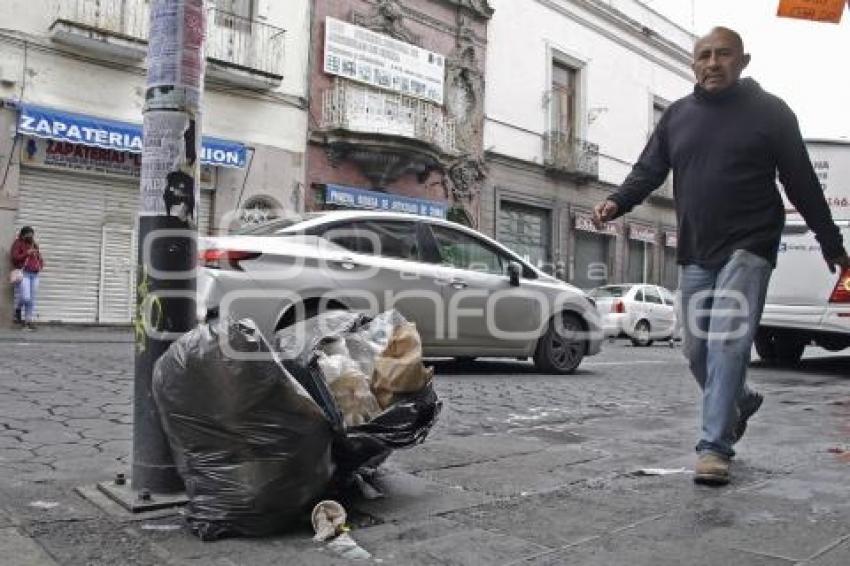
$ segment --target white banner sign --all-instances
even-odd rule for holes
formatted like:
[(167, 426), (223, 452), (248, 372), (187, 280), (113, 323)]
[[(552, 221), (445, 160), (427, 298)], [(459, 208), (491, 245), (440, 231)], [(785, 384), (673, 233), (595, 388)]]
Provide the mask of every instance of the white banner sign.
[(656, 240), (656, 232), (653, 228), (632, 224), (629, 228), (629, 235), (630, 239), (654, 244)]
[(616, 224), (610, 223), (605, 224), (601, 230), (597, 230), (594, 226), (590, 216), (578, 215), (575, 218), (575, 229), (578, 230), (603, 234), (613, 236), (617, 236), (618, 232)]
[(388, 90), (431, 101), (443, 105), (445, 62), (444, 56), (343, 21), (327, 16), (325, 29), (324, 72)]

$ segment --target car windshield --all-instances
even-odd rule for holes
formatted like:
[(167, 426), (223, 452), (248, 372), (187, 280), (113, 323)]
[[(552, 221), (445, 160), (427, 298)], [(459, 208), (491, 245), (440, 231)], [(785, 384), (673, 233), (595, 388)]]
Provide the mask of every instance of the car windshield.
[(290, 228), (307, 220), (317, 217), (321, 213), (308, 213), (301, 215), (294, 215), (276, 219), (259, 224), (253, 224), (244, 226), (238, 229), (233, 233), (236, 235), (271, 235), (281, 233), (289, 232), (288, 228)]
[(591, 297), (598, 299), (601, 298), (621, 298), (625, 296), (631, 288), (631, 286), (607, 286), (594, 289), (589, 293)]

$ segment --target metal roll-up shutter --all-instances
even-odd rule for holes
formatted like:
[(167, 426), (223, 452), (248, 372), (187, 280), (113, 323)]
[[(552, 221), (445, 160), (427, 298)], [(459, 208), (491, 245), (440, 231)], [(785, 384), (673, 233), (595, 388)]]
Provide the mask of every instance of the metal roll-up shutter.
[(583, 289), (591, 289), (608, 283), (613, 247), (612, 242), (614, 238), (603, 234), (580, 230), (576, 230), (574, 236), (574, 273), (571, 283), (576, 286)]
[[(29, 225), (33, 227), (45, 259), (45, 266), (36, 300), (36, 314), (40, 322), (99, 323), (130, 323), (135, 303), (136, 223), (139, 189), (138, 180), (80, 174), (61, 171), (24, 168), (21, 173), (18, 226)], [(199, 217), (199, 227), (203, 235), (208, 232), (212, 192), (202, 190)]]
[(200, 203), (198, 223), (199, 236), (206, 236), (210, 234), (211, 215), (213, 203), (214, 191), (202, 190), (200, 192)]
[(131, 321), (135, 305), (135, 254), (135, 232), (130, 225), (123, 224), (106, 224), (102, 228), (101, 275), (99, 293), (98, 323), (119, 324)]
[(138, 192), (137, 184), (124, 183), (119, 179), (45, 170), (28, 169), (22, 171), (18, 217), (19, 225), (31, 225), (34, 229), (45, 259), (45, 269), (42, 275), (36, 303), (38, 320), (85, 323), (98, 322), (99, 289), (101, 278), (101, 252), (104, 224), (117, 224), (132, 227)]
[(528, 261), (538, 267), (542, 267), (551, 262), (551, 225), (549, 212), (545, 209), (517, 204), (503, 201), (500, 206), (497, 240), (511, 249)]
[[(137, 300), (137, 274), (136, 267), (138, 250), (137, 231), (134, 224), (107, 224), (103, 226), (101, 273), (98, 322), (105, 324), (125, 324), (132, 320)], [(202, 191), (200, 196), (199, 219), (199, 236), (207, 235), (209, 230), (212, 195), (212, 191)]]

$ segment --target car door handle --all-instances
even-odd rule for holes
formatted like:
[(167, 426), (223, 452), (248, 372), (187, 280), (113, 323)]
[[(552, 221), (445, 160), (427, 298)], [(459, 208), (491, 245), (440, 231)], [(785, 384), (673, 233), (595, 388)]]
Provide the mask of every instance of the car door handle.
[(450, 286), (458, 290), (467, 288), (468, 284), (464, 281), (459, 279), (453, 279), (449, 280), (445, 279), (435, 279), (435, 284), (442, 286)]
[(331, 260), (332, 264), (346, 270), (354, 270), (358, 265), (350, 258), (344, 258), (339, 260)]

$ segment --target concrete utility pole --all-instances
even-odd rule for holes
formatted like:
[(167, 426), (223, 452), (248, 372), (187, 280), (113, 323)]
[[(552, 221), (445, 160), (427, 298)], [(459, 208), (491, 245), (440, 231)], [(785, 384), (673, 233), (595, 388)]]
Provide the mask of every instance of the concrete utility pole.
[(201, 145), (201, 102), (203, 86), (206, 14), (203, 0), (152, 0), (150, 4), (150, 23), (147, 84), (144, 111), (144, 138), (142, 160), (138, 235), (139, 249), (138, 259), (133, 439), (131, 486), (133, 490), (167, 494), (181, 491), (183, 487), (161, 426), (152, 395), (152, 375), (154, 364), (174, 340), (197, 324), (195, 301)]

